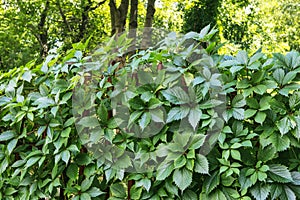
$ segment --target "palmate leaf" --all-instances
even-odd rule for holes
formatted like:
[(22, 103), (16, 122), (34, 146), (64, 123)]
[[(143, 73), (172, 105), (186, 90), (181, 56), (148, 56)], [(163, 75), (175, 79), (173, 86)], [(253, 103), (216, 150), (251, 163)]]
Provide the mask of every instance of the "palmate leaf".
[(185, 168), (181, 168), (183, 169), (176, 169), (173, 174), (173, 180), (180, 190), (183, 191), (192, 183), (192, 172), (189, 170)]
[(193, 108), (192, 110), (191, 108), (188, 118), (189, 122), (193, 128), (195, 130), (200, 120), (202, 113), (202, 111), (201, 110), (197, 108)]
[(177, 105), (188, 103), (189, 103), (190, 100), (188, 94), (180, 87), (177, 86), (163, 91), (162, 92), (163, 96), (169, 101), (174, 104)]
[(277, 126), (279, 131), (280, 131), (281, 135), (283, 135), (287, 133), (288, 133), (290, 125), (289, 127), (289, 121), (288, 117), (284, 117), (284, 118), (277, 122), (276, 125)]
[(208, 161), (206, 157), (200, 154), (196, 154), (195, 166), (194, 171), (202, 174), (208, 174), (209, 172), (209, 165)]
[(246, 105), (246, 102), (243, 95), (242, 94), (238, 94), (233, 98), (232, 103), (232, 107), (238, 108), (242, 107)]
[(275, 181), (281, 183), (288, 183), (293, 181), (293, 180), (292, 176), (287, 167), (279, 164), (270, 164), (269, 167), (268, 176), (274, 180)]
[(171, 172), (174, 170), (174, 166), (172, 162), (171, 162), (167, 164), (162, 163), (159, 167), (158, 167), (156, 176), (156, 180), (165, 180), (169, 175), (170, 177)]
[(182, 106), (180, 107), (175, 107), (170, 110), (167, 115), (167, 119), (166, 121), (167, 123), (178, 120), (185, 118), (189, 113), (189, 110), (190, 108), (186, 106)]
[(286, 185), (281, 186), (283, 187), (283, 190), (280, 196), (279, 195), (280, 200), (296, 200), (296, 196), (295, 194), (291, 189), (291, 188)]
[(250, 190), (251, 195), (257, 200), (263, 200), (267, 199), (267, 198), (269, 194), (271, 189), (270, 185), (264, 184), (258, 183), (260, 184), (256, 184), (254, 187), (253, 186)]
[(210, 194), (220, 183), (220, 177), (219, 170), (216, 170), (215, 172), (208, 177), (206, 177), (204, 181), (203, 186), (205, 189), (206, 194)]
[(290, 140), (288, 136), (286, 135), (284, 135), (282, 136), (275, 132), (274, 131), (272, 135), (271, 133), (271, 135), (268, 139), (269, 142), (275, 147), (277, 152), (283, 151), (289, 148), (290, 144)]

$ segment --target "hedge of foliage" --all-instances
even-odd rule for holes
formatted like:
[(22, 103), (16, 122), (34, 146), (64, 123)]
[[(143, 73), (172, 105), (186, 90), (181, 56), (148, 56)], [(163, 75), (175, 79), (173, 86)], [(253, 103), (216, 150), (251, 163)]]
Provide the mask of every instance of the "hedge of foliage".
[[(300, 91), (300, 56), (298, 52), (290, 52), (285, 55), (277, 53), (270, 57), (259, 52), (249, 56), (245, 51), (241, 51), (234, 57), (217, 56), (215, 43), (209, 41), (215, 32), (206, 28), (200, 34), (190, 33), (184, 36), (182, 40), (169, 38), (160, 44), (160, 48), (137, 52), (122, 68), (119, 62), (98, 70), (99, 84), (94, 88), (97, 92), (94, 103), (84, 103), (80, 109), (73, 110), (72, 101), (73, 88), (87, 79), (82, 70), (82, 66), (90, 66), (94, 69), (100, 69), (97, 62), (91, 62), (91, 57), (84, 57), (85, 44), (77, 44), (65, 55), (55, 54), (49, 55), (43, 65), (35, 66), (33, 62), (0, 75), (0, 199), (80, 199), (84, 200), (93, 199), (215, 199), (256, 199), (260, 200), (269, 199), (291, 200), (300, 198)], [(164, 126), (159, 133), (147, 138), (137, 138), (119, 128), (112, 114), (111, 99), (122, 92), (118, 90), (117, 85), (121, 75), (136, 70), (139, 66), (147, 66), (151, 70), (164, 72), (156, 82), (145, 87), (139, 87), (129, 96), (130, 120), (144, 130), (152, 121), (161, 122)], [(108, 151), (97, 158), (82, 143), (88, 143), (79, 137), (78, 130), (87, 130), (97, 125), (86, 119), (86, 112), (92, 108), (96, 109), (97, 122), (103, 127), (102, 132), (107, 142), (120, 150), (121, 164), (114, 163)], [(144, 172), (128, 172), (126, 168), (134, 165), (125, 152), (145, 152), (164, 158), (155, 170)], [(222, 86), (222, 95), (226, 95), (225, 112), (219, 113), (214, 110), (216, 101), (210, 101), (210, 88)], [(123, 40), (111, 40), (108, 46), (98, 51), (99, 59), (109, 60), (121, 53), (104, 54), (108, 49), (112, 49)], [(192, 39), (209, 44), (206, 49), (190, 48), (181, 49), (182, 41)], [(208, 137), (209, 128), (219, 124), (220, 117), (224, 120), (224, 126), (215, 139), (215, 146)], [(183, 133), (179, 133), (179, 122), (186, 120), (190, 127)], [(196, 105), (185, 107), (191, 100), (190, 88), (194, 89), (194, 100)], [(158, 106), (163, 107), (165, 111), (156, 115), (150, 111)], [(208, 143), (213, 148), (207, 153), (198, 152)], [(193, 53), (201, 56), (191, 62), (187, 57)], [(153, 158), (149, 156), (139, 164), (144, 164)], [(76, 119), (74, 115), (81, 115), (82, 119)], [(175, 87), (180, 83), (182, 87)], [(218, 71), (209, 70), (213, 68)]]

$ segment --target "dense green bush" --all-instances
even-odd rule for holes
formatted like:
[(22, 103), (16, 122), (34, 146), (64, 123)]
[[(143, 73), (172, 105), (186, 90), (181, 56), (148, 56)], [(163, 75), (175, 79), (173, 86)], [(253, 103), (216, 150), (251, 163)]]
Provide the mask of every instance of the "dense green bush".
[[(116, 41), (111, 39), (107, 46), (97, 51), (96, 62), (93, 57), (83, 57), (85, 45), (77, 44), (63, 57), (58, 54), (48, 56), (45, 62), (37, 67), (30, 63), (25, 66), (0, 74), (0, 199), (44, 199), (50, 197), (54, 199), (236, 199), (271, 199), (292, 200), (300, 197), (300, 117), (299, 113), (300, 101), (300, 56), (298, 52), (291, 52), (285, 55), (275, 53), (271, 59), (259, 51), (251, 56), (242, 50), (234, 57), (225, 57), (214, 54), (216, 48), (212, 42), (206, 49), (192, 48), (184, 48), (183, 42), (191, 39), (208, 43), (215, 31), (208, 32), (207, 28), (199, 34), (190, 33), (179, 39), (171, 35), (161, 43), (159, 48), (139, 52), (121, 68), (119, 63), (112, 65), (108, 63), (125, 49), (109, 53), (112, 49), (123, 42), (122, 36)], [(137, 69), (143, 72), (147, 70), (157, 71), (156, 82), (136, 88), (128, 98), (130, 117), (129, 122), (138, 124), (138, 128), (145, 129), (153, 121), (160, 121), (164, 125), (159, 133), (147, 138), (137, 138), (119, 128), (120, 124), (112, 116), (112, 99), (123, 92), (118, 86), (123, 76)], [(147, 163), (152, 157), (167, 155), (154, 171), (143, 172), (128, 172), (127, 168), (135, 164), (124, 152), (149, 152), (149, 157), (139, 160), (140, 164)], [(119, 163), (113, 161), (112, 152), (101, 153), (97, 160), (87, 147), (90, 140), (101, 137), (119, 151)], [(72, 98), (74, 88), (81, 82), (96, 81), (93, 89), (97, 92), (92, 103), (87, 96), (74, 95), (82, 104), (74, 109)], [(223, 86), (221, 95), (226, 95), (226, 111), (221, 113), (215, 109), (217, 100), (211, 101), (211, 89)], [(221, 117), (225, 123), (214, 144), (210, 128), (221, 125)], [(187, 129), (181, 135), (179, 123), (187, 118)], [(211, 151), (200, 154), (199, 151), (208, 144), (212, 146)], [(83, 131), (90, 133), (85, 141), (78, 132)], [(159, 106), (166, 112), (150, 112)], [(100, 132), (92, 134), (98, 124), (102, 127)], [(191, 103), (191, 94), (195, 97)], [(98, 70), (91, 74), (91, 69)]]

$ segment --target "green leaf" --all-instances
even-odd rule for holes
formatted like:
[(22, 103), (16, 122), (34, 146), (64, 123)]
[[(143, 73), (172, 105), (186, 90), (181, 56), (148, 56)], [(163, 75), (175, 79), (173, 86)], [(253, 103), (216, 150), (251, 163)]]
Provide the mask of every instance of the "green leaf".
[(33, 105), (37, 105), (38, 107), (38, 109), (50, 107), (49, 106), (55, 105), (55, 101), (51, 98), (47, 97), (41, 97), (37, 99), (33, 104)]
[(263, 71), (259, 71), (255, 72), (252, 76), (252, 79), (251, 79), (254, 84), (258, 83), (263, 80), (264, 76), (265, 76), (265, 72)]
[(296, 197), (294, 192), (286, 185), (284, 185), (283, 188), (283, 190), (279, 198), (281, 199), (279, 200), (296, 200)]
[(173, 108), (169, 111), (167, 115), (167, 119), (166, 121), (167, 123), (177, 120), (182, 119), (182, 111), (181, 107), (175, 107)]
[(290, 140), (288, 136), (286, 135), (282, 136), (276, 133), (273, 133), (270, 137), (270, 141), (272, 145), (276, 148), (276, 151), (283, 151), (287, 149), (288, 147), (289, 149), (290, 144)]
[(69, 137), (70, 134), (72, 129), (69, 127), (65, 129), (61, 132), (61, 137)]
[(133, 199), (139, 199), (137, 200), (141, 199), (142, 190), (141, 186), (140, 188), (138, 188), (134, 185), (135, 186), (131, 187), (130, 192), (130, 198)]
[(246, 110), (245, 110), (244, 114), (244, 118), (247, 119), (255, 115), (257, 111), (257, 110), (252, 109), (248, 109)]
[(158, 108), (156, 109), (150, 109), (149, 111), (151, 115), (151, 119), (155, 122), (160, 123), (164, 123), (164, 118), (165, 114), (163, 110), (164, 109), (160, 109)]
[(84, 192), (88, 190), (91, 186), (93, 182), (94, 178), (94, 176), (90, 177), (92, 178), (86, 178), (86, 179), (82, 181), (81, 186), (81, 191)]
[(61, 154), (62, 160), (67, 164), (68, 164), (70, 157), (70, 152), (68, 150), (64, 150)]
[(28, 82), (30, 82), (32, 78), (32, 74), (31, 71), (27, 71), (22, 75), (22, 79)]
[(189, 103), (190, 100), (188, 95), (181, 87), (175, 86), (177, 87), (170, 88), (166, 90), (162, 91), (163, 96), (169, 101), (174, 104), (177, 105), (188, 103)]
[(244, 119), (244, 109), (240, 108), (234, 108), (232, 111), (234, 112), (232, 113), (234, 118), (238, 120), (240, 120)]
[(192, 182), (192, 172), (186, 169), (187, 168), (184, 168), (180, 169), (176, 169), (173, 174), (173, 180), (177, 186), (178, 186), (181, 191), (184, 191)]
[(163, 164), (163, 163), (158, 167), (157, 171), (156, 180), (165, 180), (169, 175), (170, 177), (171, 172), (174, 170), (174, 166), (173, 163)]
[(15, 132), (10, 130), (11, 131), (6, 131), (2, 133), (1, 132), (0, 138), (0, 142), (9, 140), (15, 137)]
[(105, 103), (101, 103), (98, 109), (98, 112), (97, 113), (100, 118), (101, 121), (105, 123), (108, 121), (108, 111), (105, 105), (103, 104)]
[(207, 194), (210, 194), (220, 183), (220, 175), (218, 171), (218, 170), (216, 171), (211, 175), (209, 177), (205, 177), (205, 179), (203, 185), (205, 189)]
[(288, 183), (293, 181), (291, 174), (286, 166), (285, 166), (278, 164), (270, 164), (269, 167), (268, 176), (274, 180), (275, 181), (281, 183)]
[(237, 160), (241, 161), (241, 156), (239, 151), (237, 150), (230, 150), (230, 153), (232, 157), (233, 158)]
[(28, 168), (30, 167), (39, 161), (40, 157), (34, 156), (36, 157), (32, 157), (27, 160), (25, 167)]
[(143, 186), (146, 190), (148, 193), (150, 191), (151, 185), (151, 180), (146, 178), (143, 178), (143, 179), (136, 181), (136, 182), (137, 187), (139, 187)]
[(278, 84), (282, 85), (285, 75), (285, 73), (283, 69), (279, 68), (280, 69), (276, 69), (273, 73), (273, 77), (276, 81)]
[(288, 118), (286, 117), (285, 117), (283, 118), (279, 121), (276, 123), (276, 125), (278, 128), (281, 134), (281, 135), (285, 135), (287, 132), (288, 134), (289, 128)]
[(194, 171), (202, 174), (209, 174), (209, 165), (208, 161), (206, 157), (200, 154), (196, 154), (195, 164)]
[(288, 72), (285, 76), (282, 82), (282, 85), (284, 85), (290, 82), (296, 77), (297, 73), (298, 72), (292, 71), (290, 72)]
[(197, 194), (191, 190), (187, 190), (183, 193), (182, 200), (194, 200), (198, 199), (197, 196)]
[(276, 151), (275, 147), (271, 146), (273, 145), (268, 145), (270, 146), (264, 148), (260, 148), (258, 152), (258, 160), (265, 162), (271, 160), (275, 157), (276, 153)]
[(221, 190), (217, 189), (217, 190), (208, 196), (207, 200), (223, 200), (227, 199), (225, 195)]
[(139, 121), (139, 125), (143, 131), (145, 128), (146, 128), (151, 121), (151, 114), (148, 112), (144, 112), (140, 120)]
[(94, 116), (86, 116), (88, 117), (84, 117), (81, 119), (80, 120), (78, 123), (78, 124), (83, 126), (84, 127), (94, 127), (99, 126), (99, 122), (97, 118)]
[(269, 185), (265, 184), (256, 184), (255, 186), (250, 189), (250, 192), (253, 197), (257, 200), (263, 200), (267, 199), (267, 198), (269, 194), (271, 189)]
[(129, 119), (128, 126), (132, 125), (143, 113), (143, 111), (135, 111), (130, 115)]
[(267, 86), (263, 85), (258, 85), (254, 87), (253, 88), (254, 92), (258, 94), (263, 95), (265, 92), (266, 94), (267, 88), (268, 90)]
[(110, 191), (112, 196), (114, 197), (125, 198), (126, 196), (126, 191), (122, 184), (120, 183), (114, 183), (116, 184), (112, 184), (110, 187)]
[(189, 149), (199, 149), (203, 144), (205, 140), (206, 136), (201, 134), (194, 134), (196, 135), (192, 135), (192, 139), (190, 144)]
[(195, 130), (200, 120), (202, 113), (202, 111), (201, 110), (197, 108), (193, 108), (192, 110), (191, 108), (188, 118), (189, 122), (192, 126), (194, 130)]
[(9, 156), (15, 148), (17, 144), (18, 140), (19, 139), (14, 139), (10, 141), (7, 146), (8, 154)]
[(220, 63), (220, 66), (221, 68), (231, 66), (235, 66), (241, 64), (236, 60), (227, 60), (225, 61)]
[(236, 58), (241, 64), (246, 65), (248, 62), (248, 55), (246, 51), (242, 50), (238, 52), (236, 56)]
[(291, 172), (292, 177), (293, 181), (293, 184), (299, 186), (300, 186), (300, 172)]
[(92, 160), (87, 153), (82, 153), (78, 154), (75, 158), (75, 162), (79, 165), (87, 165), (92, 162), (90, 161)]
[(186, 163), (186, 159), (185, 156), (179, 156), (174, 162), (174, 167), (175, 169), (183, 167)]
[(260, 106), (258, 102), (255, 98), (248, 98), (246, 99), (247, 105), (248, 106), (251, 108), (256, 110), (260, 108)]
[(282, 192), (283, 192), (283, 188), (282, 185), (277, 184), (273, 184), (271, 185), (270, 196), (272, 200), (277, 199)]
[(242, 107), (246, 105), (246, 102), (243, 95), (242, 94), (238, 94), (233, 98), (232, 103), (232, 107), (238, 108)]
[(136, 97), (131, 99), (130, 98), (129, 103), (131, 108), (135, 110), (140, 110), (144, 108), (144, 102), (138, 97)]
[(87, 193), (81, 193), (80, 198), (80, 200), (91, 200), (91, 198), (89, 194)]
[(258, 112), (257, 115), (256, 115), (254, 120), (258, 123), (263, 124), (263, 123), (265, 120), (267, 115), (265, 114), (267, 113), (262, 112)]

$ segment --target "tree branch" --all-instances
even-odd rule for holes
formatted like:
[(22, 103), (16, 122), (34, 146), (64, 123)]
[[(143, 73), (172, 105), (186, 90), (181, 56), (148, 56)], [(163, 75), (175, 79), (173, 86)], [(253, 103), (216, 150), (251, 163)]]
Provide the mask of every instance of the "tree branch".
[(72, 32), (72, 29), (66, 18), (66, 17), (61, 7), (60, 2), (61, 1), (57, 0), (56, 3), (58, 7), (59, 11), (64, 23), (67, 27), (70, 32)]

